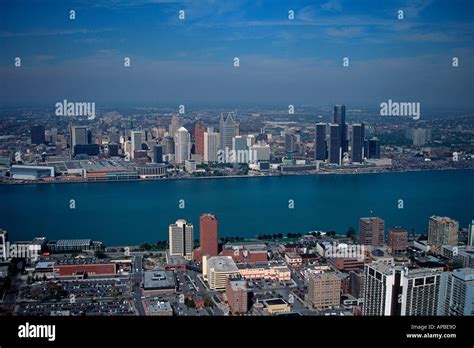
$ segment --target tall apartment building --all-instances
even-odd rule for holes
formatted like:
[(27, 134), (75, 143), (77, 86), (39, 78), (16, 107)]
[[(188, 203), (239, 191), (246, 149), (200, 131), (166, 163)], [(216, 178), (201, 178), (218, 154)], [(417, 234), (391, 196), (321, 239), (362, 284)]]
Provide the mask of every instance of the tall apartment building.
[(169, 240), (170, 256), (181, 256), (188, 260), (192, 259), (193, 248), (194, 240), (193, 225), (188, 223), (184, 220), (180, 219), (181, 220), (177, 220), (175, 224), (169, 224)]
[(474, 316), (474, 268), (463, 268), (461, 269), (457, 269), (452, 272), (446, 272), (442, 274), (442, 281), (439, 299), (438, 315), (455, 316)]
[(384, 220), (380, 218), (376, 217), (364, 217), (360, 218), (359, 225), (359, 243), (365, 245), (371, 245), (376, 247), (383, 246), (384, 242)]
[(398, 227), (394, 227), (389, 230), (387, 236), (387, 243), (390, 248), (392, 254), (396, 254), (400, 253), (405, 252), (408, 246), (408, 233), (405, 228)]
[(340, 305), (341, 293), (341, 280), (335, 273), (314, 273), (309, 276), (308, 293), (305, 298), (312, 307), (318, 309), (323, 309), (336, 307)]
[(371, 263), (364, 266), (364, 302), (362, 310), (363, 315), (373, 316), (394, 315), (420, 316), (436, 315), (438, 307), (438, 299), (440, 291), (442, 269), (438, 268), (430, 269), (409, 269), (405, 267), (390, 265), (383, 263)]
[(229, 277), (226, 287), (226, 294), (230, 310), (234, 314), (242, 314), (247, 313), (248, 309), (248, 288), (246, 280), (242, 279), (239, 277)]
[(439, 252), (442, 245), (452, 245), (456, 247), (458, 240), (459, 223), (456, 221), (448, 217), (432, 216), (429, 218), (428, 235), (428, 244), (433, 247)]

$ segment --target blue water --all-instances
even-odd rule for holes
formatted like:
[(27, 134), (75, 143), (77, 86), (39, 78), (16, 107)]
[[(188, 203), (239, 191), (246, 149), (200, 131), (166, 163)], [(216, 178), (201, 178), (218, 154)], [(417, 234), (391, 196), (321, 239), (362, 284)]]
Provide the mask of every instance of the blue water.
[[(49, 239), (70, 238), (89, 238), (102, 241), (108, 245), (138, 244), (145, 241), (150, 242), (167, 239), (168, 225), (181, 217), (195, 224), (195, 239), (199, 236), (198, 227), (199, 215), (206, 212), (214, 213), (219, 220), (219, 235), (252, 237), (257, 234), (292, 233), (303, 233), (314, 230), (333, 230), (339, 233), (345, 233), (350, 225), (358, 229), (359, 217), (372, 215), (385, 218), (387, 228), (398, 224), (418, 233), (426, 231), (429, 216), (434, 214), (453, 217), (465, 228), (474, 217), (474, 170), (459, 171), (447, 171), (350, 175), (333, 175), (222, 179), (214, 180), (177, 180), (136, 182), (21, 185), (0, 185), (0, 228), (8, 230), (10, 240), (27, 240), (37, 236), (45, 236)], [(69, 209), (70, 199), (75, 199), (76, 209)], [(185, 199), (185, 209), (179, 209), (179, 199)], [(398, 199), (403, 199), (404, 209), (398, 209)], [(291, 198), (294, 202), (294, 209), (288, 209), (288, 202)]]

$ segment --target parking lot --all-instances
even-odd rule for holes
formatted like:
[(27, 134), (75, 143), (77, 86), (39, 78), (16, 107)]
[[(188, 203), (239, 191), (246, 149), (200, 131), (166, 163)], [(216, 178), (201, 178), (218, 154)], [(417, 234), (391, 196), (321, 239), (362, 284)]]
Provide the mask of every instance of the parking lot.
[(78, 301), (74, 303), (67, 301), (43, 303), (31, 304), (21, 304), (17, 310), (17, 315), (45, 316), (56, 315), (64, 315), (79, 316), (83, 315), (87, 316), (108, 315), (134, 315), (134, 312), (128, 300), (121, 301), (98, 301), (94, 302), (88, 301)]

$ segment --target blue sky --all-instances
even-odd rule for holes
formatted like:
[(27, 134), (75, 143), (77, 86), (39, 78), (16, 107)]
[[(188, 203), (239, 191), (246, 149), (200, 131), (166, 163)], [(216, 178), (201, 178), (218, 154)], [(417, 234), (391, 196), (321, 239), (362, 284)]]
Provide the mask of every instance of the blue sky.
[[(235, 104), (297, 104), (328, 105), (340, 102), (356, 106), (376, 106), (385, 100), (418, 101), (429, 107), (470, 107), (473, 91), (474, 69), (474, 2), (470, 0), (427, 0), (399, 1), (385, 0), (260, 1), (218, 0), (211, 1), (123, 0), (40, 1), (0, 0), (0, 71), (2, 76), (0, 101), (21, 103), (52, 102), (65, 99), (94, 101), (98, 103), (163, 104), (174, 103)], [(14, 68), (14, 57), (22, 58), (22, 68)], [(131, 68), (123, 67), (123, 57), (131, 57)], [(451, 66), (452, 57), (458, 57), (460, 66), (456, 69)], [(241, 66), (237, 69), (232, 66), (234, 57), (239, 57)], [(350, 67), (342, 67), (342, 57), (349, 57)], [(288, 20), (288, 10), (295, 10), (295, 20)], [(397, 20), (397, 10), (404, 10), (404, 20)], [(76, 20), (69, 20), (70, 9), (76, 10)], [(179, 10), (185, 10), (185, 20), (178, 20)]]

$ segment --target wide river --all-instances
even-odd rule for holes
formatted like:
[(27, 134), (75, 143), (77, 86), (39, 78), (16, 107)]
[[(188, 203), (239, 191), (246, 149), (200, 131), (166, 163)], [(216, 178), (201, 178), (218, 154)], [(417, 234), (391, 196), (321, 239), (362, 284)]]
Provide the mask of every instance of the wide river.
[[(191, 222), (195, 227), (195, 239), (199, 236), (199, 216), (203, 213), (213, 213), (219, 220), (219, 235), (252, 237), (257, 234), (292, 233), (303, 233), (315, 230), (334, 231), (343, 235), (351, 225), (358, 231), (358, 219), (364, 216), (378, 216), (386, 220), (386, 228), (399, 225), (417, 233), (426, 232), (429, 216), (434, 215), (448, 216), (459, 221), (462, 227), (466, 227), (474, 217), (474, 170), (350, 175), (328, 175), (189, 180), (175, 180), (127, 182), (20, 185), (0, 185), (0, 229), (8, 230), (10, 240), (30, 240), (36, 236), (45, 236), (50, 239), (89, 238), (102, 241), (107, 245), (136, 244), (168, 239), (168, 225), (181, 218)], [(74, 200), (75, 208), (71, 210), (71, 200)], [(180, 203), (184, 203), (184, 208), (180, 208)]]

